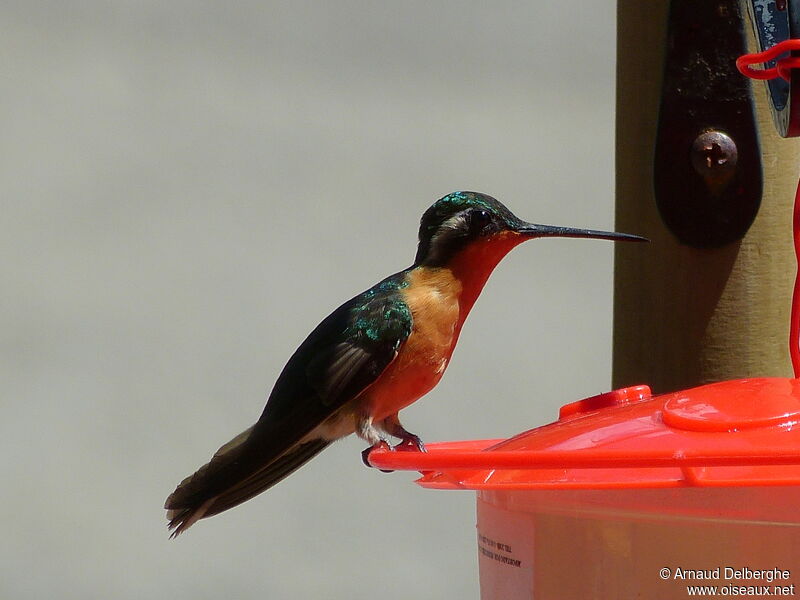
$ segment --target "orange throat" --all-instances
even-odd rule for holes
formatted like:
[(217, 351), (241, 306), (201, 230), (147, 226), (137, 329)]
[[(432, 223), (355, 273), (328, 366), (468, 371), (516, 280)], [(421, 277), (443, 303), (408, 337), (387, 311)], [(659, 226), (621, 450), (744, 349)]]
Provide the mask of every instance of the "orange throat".
[(489, 277), (499, 262), (515, 247), (529, 238), (512, 231), (505, 231), (491, 237), (475, 242), (457, 254), (445, 268), (451, 272), (454, 278), (460, 282), (461, 288), (459, 303), (461, 307), (459, 330), (481, 292)]
[(449, 362), (464, 322), (492, 271), (502, 258), (515, 246), (527, 238), (508, 232), (473, 244), (461, 252), (444, 267), (416, 267), (407, 273), (407, 286), (400, 291), (413, 316), (412, 332), (399, 351), (397, 357), (367, 393), (368, 413), (377, 422), (394, 415), (432, 389), (441, 378)]

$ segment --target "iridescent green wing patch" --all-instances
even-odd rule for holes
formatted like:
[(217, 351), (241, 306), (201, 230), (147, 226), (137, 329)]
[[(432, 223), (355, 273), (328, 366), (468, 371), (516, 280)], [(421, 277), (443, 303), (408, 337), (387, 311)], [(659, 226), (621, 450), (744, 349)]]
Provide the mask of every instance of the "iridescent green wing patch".
[(312, 386), (316, 389), (324, 405), (333, 407), (342, 405), (354, 398), (375, 381), (396, 356), (399, 348), (411, 333), (413, 321), (410, 310), (403, 300), (399, 290), (406, 286), (404, 274), (399, 274), (384, 281), (353, 299), (344, 306), (338, 325), (343, 326), (339, 340), (320, 350), (308, 366), (307, 373)]

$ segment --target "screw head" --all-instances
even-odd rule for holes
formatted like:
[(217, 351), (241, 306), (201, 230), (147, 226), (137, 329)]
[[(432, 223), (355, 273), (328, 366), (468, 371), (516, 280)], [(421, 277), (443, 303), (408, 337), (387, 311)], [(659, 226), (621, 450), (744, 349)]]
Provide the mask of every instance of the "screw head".
[(706, 178), (715, 178), (724, 177), (731, 174), (735, 168), (738, 158), (738, 154), (736, 145), (731, 137), (720, 131), (711, 130), (702, 133), (694, 140), (691, 151), (691, 162), (696, 172)]

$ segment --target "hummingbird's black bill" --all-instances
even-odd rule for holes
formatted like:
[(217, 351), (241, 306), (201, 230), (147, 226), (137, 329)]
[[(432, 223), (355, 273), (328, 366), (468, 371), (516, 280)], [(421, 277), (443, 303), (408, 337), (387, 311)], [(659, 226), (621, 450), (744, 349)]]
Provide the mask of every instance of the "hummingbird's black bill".
[(543, 237), (558, 237), (579, 238), (602, 239), (618, 241), (650, 242), (647, 238), (632, 234), (566, 227), (543, 225), (530, 223), (526, 223), (516, 229), (517, 232), (525, 236), (534, 238)]

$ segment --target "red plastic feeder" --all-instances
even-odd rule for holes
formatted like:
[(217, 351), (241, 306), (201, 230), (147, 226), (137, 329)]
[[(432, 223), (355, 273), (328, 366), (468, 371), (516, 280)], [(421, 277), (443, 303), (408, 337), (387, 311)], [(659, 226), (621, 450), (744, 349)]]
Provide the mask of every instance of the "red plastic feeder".
[(368, 458), (373, 466), (383, 469), (418, 470), (424, 475), (417, 483), (427, 488), (476, 490), (481, 599), (683, 598), (689, 586), (717, 586), (717, 595), (736, 595), (738, 588), (763, 586), (795, 593), (793, 577), (800, 574), (800, 494), (800, 379), (759, 378), (728, 381), (654, 397), (646, 385), (626, 388), (564, 405), (557, 421), (507, 439), (430, 444), (427, 453), (374, 450)]

